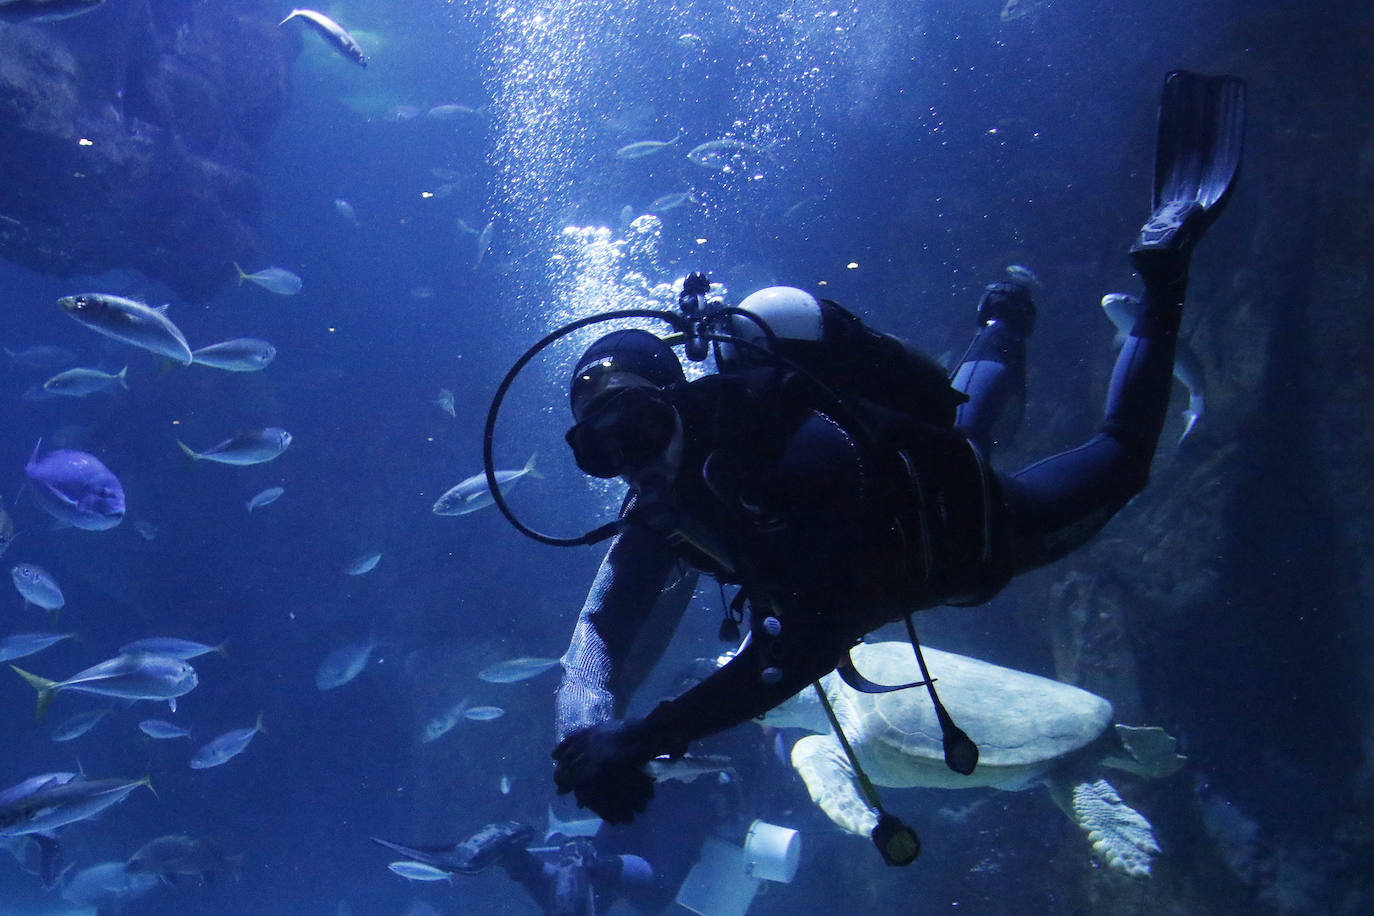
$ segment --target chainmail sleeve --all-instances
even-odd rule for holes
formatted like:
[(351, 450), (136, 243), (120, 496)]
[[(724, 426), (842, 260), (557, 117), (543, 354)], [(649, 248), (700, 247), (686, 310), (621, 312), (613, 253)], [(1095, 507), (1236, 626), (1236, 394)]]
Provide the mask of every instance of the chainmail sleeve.
[(626, 703), (640, 680), (660, 654), (690, 598), (691, 590), (665, 614), (655, 607), (676, 558), (660, 534), (634, 524), (614, 539), (594, 580), (578, 619), (570, 646), (561, 661), (565, 675), (556, 695), (556, 741), (562, 741), (572, 731), (610, 719), (624, 717)]

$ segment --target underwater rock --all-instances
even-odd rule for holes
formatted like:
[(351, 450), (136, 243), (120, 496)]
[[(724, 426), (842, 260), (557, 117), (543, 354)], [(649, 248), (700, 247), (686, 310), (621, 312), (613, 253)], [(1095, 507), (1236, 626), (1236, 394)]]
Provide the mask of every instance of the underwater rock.
[(179, 0), (135, 0), (109, 5), (60, 25), (0, 25), (0, 174), (0, 257), (50, 273), (96, 273), (115, 268), (136, 268), (189, 299), (204, 299), (233, 278), (233, 260), (251, 260), (258, 244), (261, 191), (254, 152), (286, 107), (289, 66), (299, 47), (276, 31), (276, 16), (259, 0), (238, 0), (196, 5)]

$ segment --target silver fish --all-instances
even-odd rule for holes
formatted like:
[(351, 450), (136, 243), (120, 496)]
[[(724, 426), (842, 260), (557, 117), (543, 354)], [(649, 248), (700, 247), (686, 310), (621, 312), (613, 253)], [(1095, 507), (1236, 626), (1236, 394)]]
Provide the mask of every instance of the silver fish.
[(475, 721), (489, 721), (494, 720), (503, 716), (505, 711), (500, 707), (487, 705), (468, 708), (463, 714), (465, 718)]
[(24, 469), (31, 484), (34, 501), (46, 512), (61, 523), (85, 530), (99, 531), (116, 527), (122, 520), (126, 510), (125, 495), (120, 480), (96, 457), (86, 452), (64, 449), (53, 450), (40, 457), (41, 438)]
[(190, 736), (189, 730), (166, 721), (155, 719), (147, 719), (139, 722), (138, 727), (144, 734), (152, 738), (160, 740), (176, 739)]
[(73, 715), (55, 727), (52, 733), (52, 740), (56, 742), (64, 742), (73, 740), (85, 734), (91, 730), (112, 711), (108, 708), (89, 710)]
[(234, 267), (238, 273), (239, 285), (244, 280), (248, 280), (276, 294), (285, 296), (298, 294), (303, 286), (303, 282), (299, 276), (283, 268), (273, 266), (251, 273), (246, 272), (235, 262)]
[(452, 391), (445, 388), (441, 388), (438, 393), (438, 397), (432, 402), (451, 417), (456, 417), (455, 402), (455, 397)]
[(5, 348), (4, 352), (12, 367), (18, 369), (51, 370), (70, 365), (78, 359), (77, 355), (69, 349), (53, 345), (34, 345), (15, 350)]
[(307, 22), (341, 54), (366, 69), (368, 59), (355, 39), (339, 24), (321, 13), (308, 9), (295, 9), (278, 25), (282, 25), (298, 17)]
[(650, 209), (656, 212), (662, 212), (679, 207), (689, 202), (697, 203), (692, 191), (682, 191), (668, 194), (656, 198), (650, 205)]
[(352, 576), (360, 576), (366, 574), (376, 568), (382, 556), (382, 552), (372, 552), (359, 557), (352, 563), (344, 569), (344, 574)]
[[(1179, 438), (1180, 443), (1191, 433), (1205, 413), (1206, 384), (1205, 373), (1201, 361), (1186, 341), (1180, 338), (1176, 342), (1175, 358), (1173, 370), (1175, 378), (1186, 387), (1189, 393), (1189, 405), (1183, 412), (1184, 428)], [(1143, 310), (1142, 300), (1128, 294), (1114, 293), (1102, 297), (1101, 306), (1118, 331), (1117, 342), (1119, 346), (1130, 332)]]
[(388, 867), (392, 872), (410, 880), (427, 882), (442, 881), (452, 881), (452, 875), (448, 872), (434, 866), (416, 861), (404, 860), (390, 863)]
[(1011, 22), (1027, 16), (1046, 5), (1047, 0), (1006, 0), (1000, 14), (1000, 21), (1004, 23)]
[(558, 818), (550, 804), (547, 808), (547, 825), (543, 841), (547, 842), (555, 836), (563, 836), (570, 839), (578, 837), (595, 837), (604, 822), (600, 817), (577, 819), (572, 819), (565, 821)]
[(129, 389), (126, 379), (127, 367), (114, 374), (94, 369), (78, 367), (66, 370), (46, 380), (43, 384), (43, 389), (51, 393), (71, 397), (84, 397), (91, 394), (111, 391), (116, 388)]
[(217, 874), (231, 867), (239, 857), (228, 857), (221, 846), (213, 840), (182, 835), (165, 835), (148, 842), (131, 856), (124, 869), (130, 874), (151, 874), (174, 886), (193, 880), (202, 885), (208, 884)]
[(616, 158), (625, 160), (641, 158), (658, 153), (674, 145), (683, 139), (685, 134), (681, 132), (671, 140), (667, 141), (646, 140), (635, 142), (622, 147), (616, 151)]
[(458, 703), (431, 719), (426, 725), (422, 739), (422, 743), (429, 743), (435, 741), (454, 728), (467, 711), (470, 699), (465, 698)]
[(166, 315), (167, 306), (152, 308), (141, 302), (109, 294), (88, 293), (59, 298), (58, 304), (63, 311), (75, 320), (101, 334), (164, 356), (184, 365), (189, 365), (193, 358), (185, 337)]
[(167, 656), (144, 653), (120, 654), (61, 681), (53, 681), (33, 674), (11, 665), (37, 692), (37, 717), (41, 719), (55, 695), (64, 690), (135, 700), (167, 700), (174, 712), (176, 698), (190, 692), (198, 683), (196, 672), (187, 661)]
[(559, 660), (555, 658), (533, 657), (520, 657), (493, 664), (483, 669), (477, 676), (480, 680), (492, 683), (514, 683), (534, 677), (558, 664)]
[(15, 586), (27, 604), (32, 604), (48, 611), (57, 611), (65, 605), (65, 599), (63, 593), (51, 575), (41, 568), (31, 563), (19, 563), (12, 568), (11, 575)]
[(192, 769), (203, 769), (219, 766), (241, 753), (248, 745), (256, 734), (264, 731), (262, 713), (259, 713), (254, 727), (233, 730), (217, 737), (199, 749), (193, 756), (189, 764)]
[[(484, 472), (467, 478), (444, 493), (432, 507), (433, 514), (441, 516), (462, 516), (479, 510), (494, 503)], [(518, 470), (497, 470), (495, 476), (503, 496), (524, 476), (541, 477), (535, 468), (535, 457), (533, 453), (524, 467)]]
[(150, 637), (131, 642), (120, 647), (120, 653), (125, 654), (144, 653), (167, 656), (188, 661), (212, 652), (224, 655), (224, 643), (213, 646), (175, 637)]
[(16, 530), (12, 519), (8, 513), (3, 509), (3, 502), (0, 502), (0, 555), (3, 555), (13, 541), (16, 535)]
[(251, 512), (255, 510), (271, 504), (281, 497), (284, 493), (284, 488), (278, 486), (268, 488), (261, 491), (252, 497), (246, 504), (247, 511)]
[(732, 758), (721, 755), (696, 755), (688, 754), (678, 758), (661, 757), (653, 759), (644, 765), (643, 771), (659, 782), (674, 781), (689, 783), (703, 776), (711, 776), (728, 781), (733, 777), (735, 771)]
[(0, 638), (0, 662), (25, 657), (36, 653), (60, 641), (69, 638), (75, 634), (43, 633), (20, 633)]
[(267, 462), (281, 455), (292, 443), (292, 435), (281, 427), (268, 427), (242, 433), (201, 452), (197, 452), (178, 440), (178, 444), (185, 454), (195, 460), (205, 460), (217, 463), (239, 466), (246, 466)]
[(378, 642), (370, 638), (365, 642), (346, 645), (328, 653), (317, 669), (315, 683), (318, 690), (323, 691), (335, 689), (348, 683), (358, 676), (366, 667)]
[(79, 776), (58, 784), (49, 784), (15, 801), (0, 807), (0, 837), (17, 836), (51, 831), (66, 825), (91, 818), (123, 800), (138, 787), (151, 785), (149, 776), (136, 780), (114, 779), (88, 779)]
[(11, 23), (39, 23), (60, 21), (92, 11), (101, 6), (105, 0), (0, 0), (0, 21)]
[(340, 216), (356, 227), (360, 227), (360, 222), (357, 216), (355, 209), (349, 201), (343, 198), (336, 198), (333, 203), (336, 211)]
[(126, 864), (123, 860), (103, 862), (86, 868), (78, 872), (64, 883), (61, 893), (62, 899), (90, 911), (103, 906), (108, 912), (122, 909), (127, 904), (145, 895), (160, 883), (158, 876), (151, 874), (131, 874), (126, 871)]
[(760, 153), (761, 149), (746, 142), (728, 138), (703, 143), (695, 147), (687, 153), (687, 159), (696, 165), (720, 171), (730, 171), (744, 157)]
[(267, 341), (256, 338), (235, 338), (195, 350), (192, 354), (193, 362), (227, 371), (242, 372), (260, 371), (268, 366), (277, 354), (276, 348)]

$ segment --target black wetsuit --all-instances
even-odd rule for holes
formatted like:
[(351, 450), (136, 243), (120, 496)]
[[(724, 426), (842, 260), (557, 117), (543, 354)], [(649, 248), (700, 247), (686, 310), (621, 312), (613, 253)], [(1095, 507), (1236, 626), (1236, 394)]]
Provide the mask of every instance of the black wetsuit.
[[(659, 704), (638, 727), (645, 754), (679, 753), (693, 741), (760, 715), (833, 668), (861, 635), (921, 607), (985, 602), (1014, 575), (1059, 559), (1091, 538), (1144, 485), (1167, 411), (1183, 284), (1147, 289), (1146, 310), (1118, 356), (1101, 428), (1088, 442), (1008, 475), (990, 473), (984, 461), (997, 419), (1024, 389), (1025, 341), (996, 320), (981, 328), (953, 380), (954, 397), (931, 408), (930, 362), (896, 346), (895, 339), (858, 328), (868, 341), (881, 343), (848, 371), (820, 373), (843, 394), (847, 409), (831, 404), (803, 378), (775, 369), (722, 372), (673, 391), (686, 434), (683, 470), (668, 497), (655, 505), (630, 505), (628, 527), (614, 540), (592, 585), (563, 664), (566, 675), (557, 696), (557, 738), (624, 715), (624, 705), (666, 643), (691, 594), (658, 600), (682, 560), (744, 589), (751, 599), (751, 637), (734, 659), (680, 697)], [(908, 412), (890, 396), (893, 378), (920, 379), (910, 387), (928, 394)]]

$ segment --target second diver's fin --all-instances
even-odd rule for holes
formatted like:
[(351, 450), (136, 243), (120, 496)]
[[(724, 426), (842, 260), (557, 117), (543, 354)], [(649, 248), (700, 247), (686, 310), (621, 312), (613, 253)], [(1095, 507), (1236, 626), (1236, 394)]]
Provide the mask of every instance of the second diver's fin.
[(1160, 103), (1155, 158), (1152, 215), (1130, 250), (1133, 255), (1158, 252), (1187, 258), (1200, 237), (1213, 222), (1228, 199), (1240, 166), (1244, 142), (1245, 82), (1234, 76), (1209, 77), (1178, 69), (1166, 75)]

